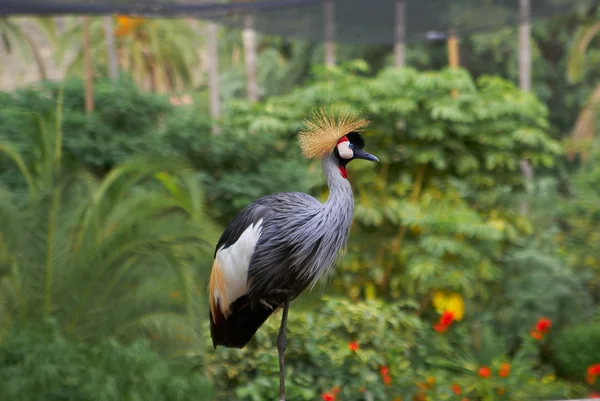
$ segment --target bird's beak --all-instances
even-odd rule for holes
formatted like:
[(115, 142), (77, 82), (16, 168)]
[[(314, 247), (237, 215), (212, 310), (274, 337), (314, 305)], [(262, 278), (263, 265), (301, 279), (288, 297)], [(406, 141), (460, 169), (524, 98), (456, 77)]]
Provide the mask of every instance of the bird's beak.
[(360, 149), (356, 149), (355, 151), (354, 149), (354, 158), (358, 159), (362, 159), (366, 160), (379, 162), (379, 159), (375, 156), (364, 151), (365, 150)]

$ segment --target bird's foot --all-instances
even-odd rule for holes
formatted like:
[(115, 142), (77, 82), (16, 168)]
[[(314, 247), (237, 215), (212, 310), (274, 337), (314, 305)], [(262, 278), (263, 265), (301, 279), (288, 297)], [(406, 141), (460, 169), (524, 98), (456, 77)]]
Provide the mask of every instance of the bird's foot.
[(265, 300), (264, 299), (260, 299), (260, 303), (268, 309), (272, 311), (274, 310), (273, 306), (268, 302)]

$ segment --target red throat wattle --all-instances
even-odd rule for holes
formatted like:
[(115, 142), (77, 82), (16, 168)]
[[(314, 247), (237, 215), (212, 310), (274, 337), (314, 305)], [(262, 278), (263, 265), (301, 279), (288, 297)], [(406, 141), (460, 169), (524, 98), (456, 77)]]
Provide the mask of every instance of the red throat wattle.
[[(340, 171), (343, 178), (347, 179), (347, 171), (345, 167), (340, 165), (339, 168)], [(338, 140), (338, 144), (342, 143), (343, 142), (349, 141), (347, 137), (345, 136), (344, 136)]]

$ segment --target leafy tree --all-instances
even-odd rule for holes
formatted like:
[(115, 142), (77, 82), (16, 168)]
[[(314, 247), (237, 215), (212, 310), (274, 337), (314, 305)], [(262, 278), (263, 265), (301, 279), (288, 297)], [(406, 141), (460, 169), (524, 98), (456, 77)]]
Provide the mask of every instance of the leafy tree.
[(60, 110), (53, 122), (42, 121), (32, 140), (31, 154), (23, 155), (7, 142), (0, 144), (0, 151), (17, 165), (27, 185), (25, 193), (13, 193), (2, 187), (0, 193), (4, 201), (0, 209), (0, 323), (2, 333), (51, 316), (56, 318), (65, 329), (79, 339), (92, 341), (114, 336), (129, 339), (140, 334), (158, 337), (163, 352), (178, 352), (193, 345), (197, 347), (201, 334), (197, 328), (202, 310), (199, 301), (203, 289), (199, 286), (196, 274), (198, 260), (212, 253), (213, 226), (204, 209), (202, 193), (193, 177), (186, 173), (185, 165), (172, 160), (143, 157), (133, 158), (111, 170), (102, 181), (75, 167), (63, 156)]
[[(269, 99), (261, 106), (233, 105), (229, 118), (223, 119), (223, 134), (210, 144), (227, 146), (221, 160), (198, 155), (194, 158), (237, 170), (247, 157), (250, 162), (237, 183), (219, 191), (225, 175), (211, 182), (216, 198), (231, 198), (231, 188), (236, 187), (246, 191), (263, 191), (265, 186), (239, 186), (243, 178), (253, 183), (251, 173), (259, 170), (256, 181), (290, 179), (289, 170), (302, 171), (301, 176), (312, 175), (304, 170), (298, 156), (286, 152), (297, 151), (291, 140), (302, 125), (302, 119), (315, 107), (332, 105), (359, 111), (373, 122), (367, 134), (368, 145), (383, 160), (379, 168), (357, 165), (351, 168), (363, 170), (353, 179), (357, 199), (355, 232), (351, 235), (350, 250), (344, 261), (345, 275), (335, 281), (355, 295), (369, 296), (378, 286), (382, 296), (424, 295), (441, 286), (483, 296), (488, 288), (483, 284), (498, 278), (501, 253), (505, 246), (532, 232), (527, 222), (506, 209), (503, 197), (523, 189), (519, 165), (520, 158), (528, 158), (535, 166), (551, 166), (562, 147), (547, 136), (546, 111), (533, 95), (523, 93), (507, 82), (497, 78), (483, 77), (476, 83), (463, 71), (428, 72), (420, 74), (413, 70), (387, 69), (371, 78), (339, 69), (329, 72), (321, 79), (288, 95)], [(281, 156), (290, 170), (265, 167)], [(278, 153), (274, 152), (272, 134), (279, 138)], [(461, 95), (454, 100), (450, 92), (456, 87)], [(257, 164), (266, 154), (270, 153), (269, 162)], [(208, 144), (202, 152), (212, 152)]]

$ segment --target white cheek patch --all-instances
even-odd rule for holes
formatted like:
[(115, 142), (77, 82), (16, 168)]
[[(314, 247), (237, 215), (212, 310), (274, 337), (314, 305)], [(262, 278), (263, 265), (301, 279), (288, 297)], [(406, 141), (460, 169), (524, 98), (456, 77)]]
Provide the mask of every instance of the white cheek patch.
[(340, 142), (337, 146), (338, 151), (341, 158), (346, 159), (351, 159), (353, 156), (353, 152), (351, 148), (350, 147), (350, 142), (346, 140), (347, 141)]

